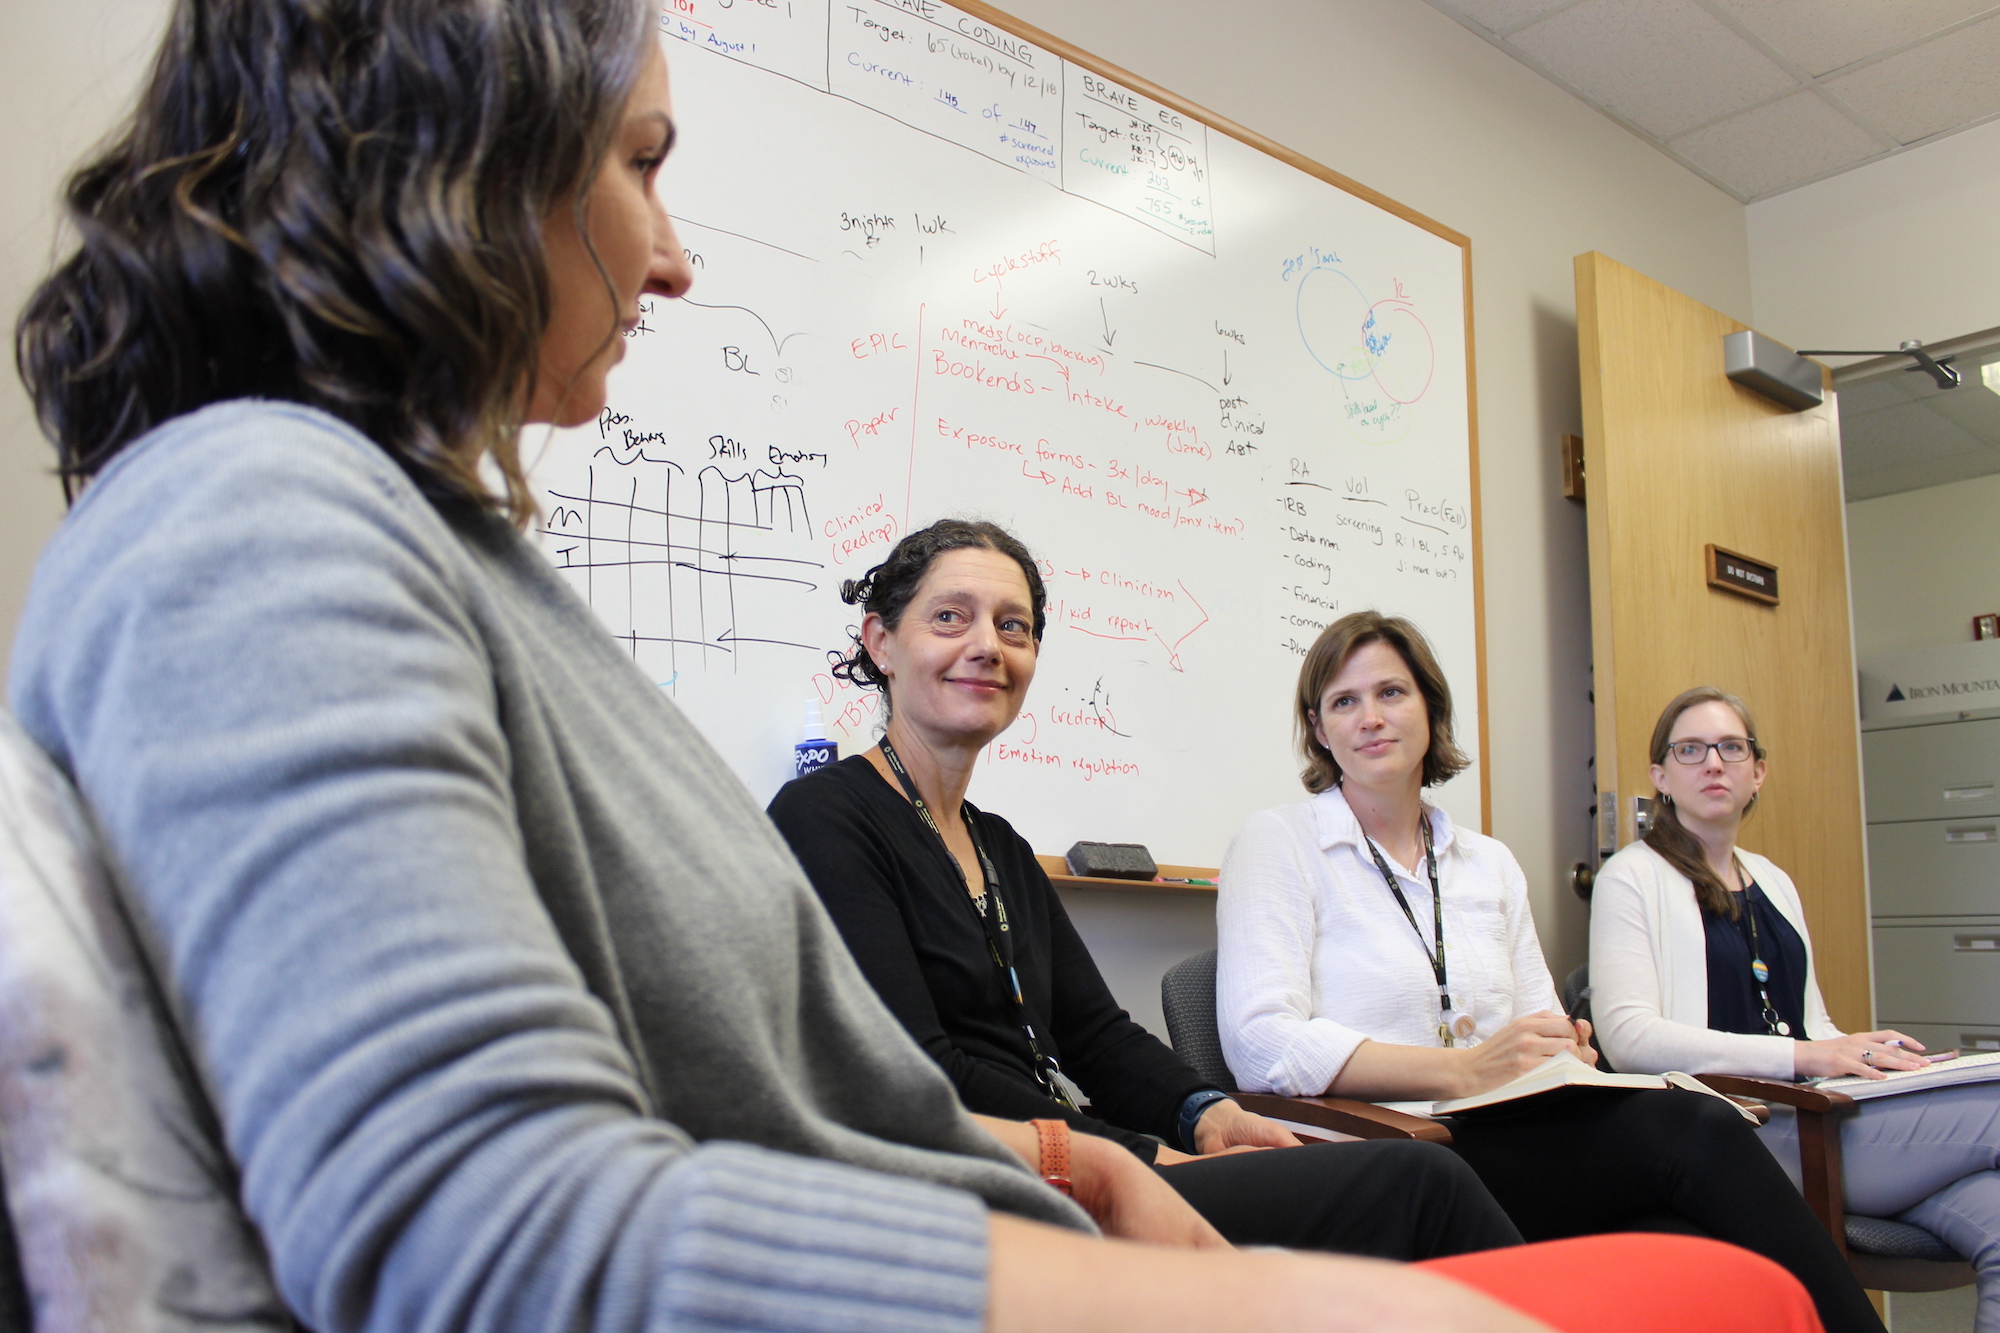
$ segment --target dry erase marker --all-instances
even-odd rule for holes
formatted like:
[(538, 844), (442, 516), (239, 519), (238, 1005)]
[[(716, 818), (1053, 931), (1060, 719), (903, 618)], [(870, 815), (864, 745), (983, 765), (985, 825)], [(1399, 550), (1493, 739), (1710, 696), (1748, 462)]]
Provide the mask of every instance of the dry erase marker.
[(1199, 878), (1173, 877), (1159, 876), (1154, 882), (1172, 884), (1181, 884), (1205, 887), (1218, 887), (1217, 881), (1211, 879)]

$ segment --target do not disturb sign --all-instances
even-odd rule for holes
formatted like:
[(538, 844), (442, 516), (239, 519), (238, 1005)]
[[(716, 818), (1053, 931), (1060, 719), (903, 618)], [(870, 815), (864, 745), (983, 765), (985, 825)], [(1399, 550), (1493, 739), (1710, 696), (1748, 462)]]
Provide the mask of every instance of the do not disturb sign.
[(1779, 604), (1777, 567), (1719, 547), (1709, 543), (1704, 549), (1707, 586), (1732, 593), (1773, 606)]

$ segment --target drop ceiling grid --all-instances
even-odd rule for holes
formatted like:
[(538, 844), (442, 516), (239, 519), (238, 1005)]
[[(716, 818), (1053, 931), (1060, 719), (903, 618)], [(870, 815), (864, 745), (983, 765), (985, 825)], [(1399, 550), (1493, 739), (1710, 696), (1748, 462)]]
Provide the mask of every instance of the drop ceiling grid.
[(1986, 0), (1827, 0), (1804, 14), (1794, 0), (1428, 0), (1432, 5), (1744, 203), (1789, 190), (2000, 117), (2000, 8)]

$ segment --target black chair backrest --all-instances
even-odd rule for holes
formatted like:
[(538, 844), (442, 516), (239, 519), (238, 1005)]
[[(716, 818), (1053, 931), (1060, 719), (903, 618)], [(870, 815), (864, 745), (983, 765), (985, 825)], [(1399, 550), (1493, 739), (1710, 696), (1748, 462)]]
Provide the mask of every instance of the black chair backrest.
[(0, 1333), (32, 1333), (28, 1300), (9, 1211), (6, 1205), (4, 1178), (0, 1178)]
[(1194, 955), (1168, 968), (1161, 981), (1162, 1008), (1173, 1049), (1210, 1083), (1228, 1092), (1237, 1090), (1223, 1054), (1218, 1035), (1215, 994), (1216, 950), (1210, 949)]

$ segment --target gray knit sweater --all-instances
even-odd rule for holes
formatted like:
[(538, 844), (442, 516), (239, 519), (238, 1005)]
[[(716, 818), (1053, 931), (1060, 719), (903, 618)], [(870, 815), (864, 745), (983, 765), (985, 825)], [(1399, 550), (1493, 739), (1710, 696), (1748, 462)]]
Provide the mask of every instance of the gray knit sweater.
[(984, 1313), (986, 1204), (1083, 1229), (1089, 1223), (962, 1114), (949, 1083), (873, 996), (785, 846), (722, 762), (528, 544), (497, 518), (441, 515), (379, 448), (331, 418), (297, 406), (239, 401), (175, 420), (127, 449), (90, 487), (42, 557), (11, 665), (12, 707), (94, 806), (242, 1174), (242, 1201), (267, 1243), (282, 1293), (317, 1330), (977, 1329)]

